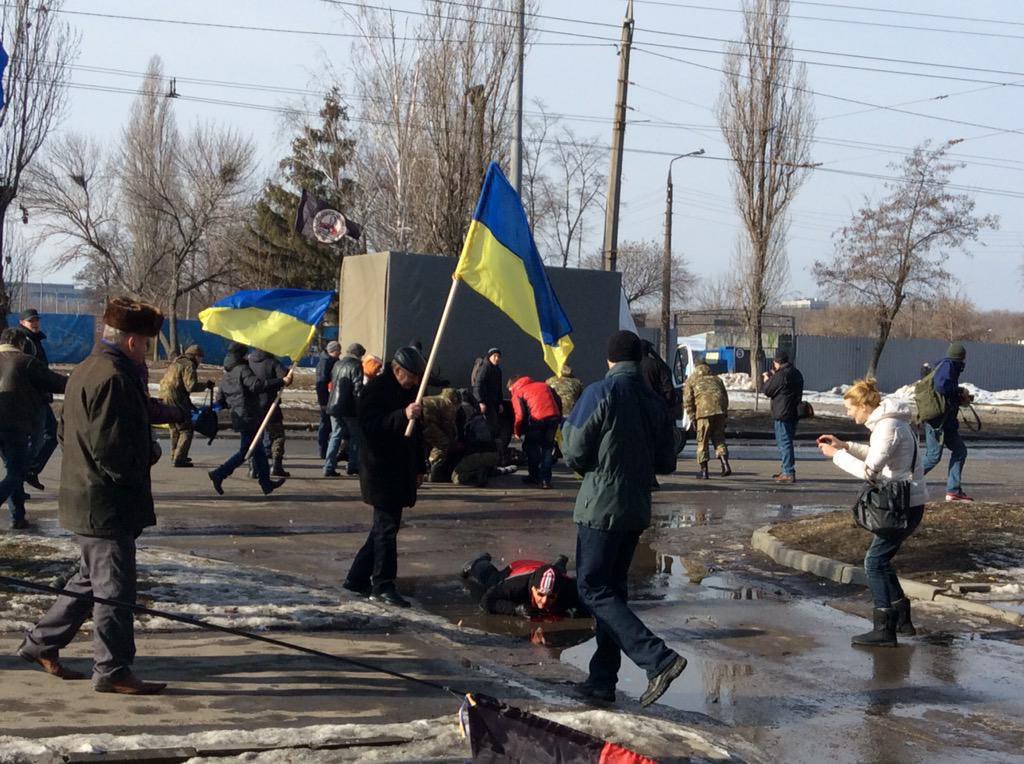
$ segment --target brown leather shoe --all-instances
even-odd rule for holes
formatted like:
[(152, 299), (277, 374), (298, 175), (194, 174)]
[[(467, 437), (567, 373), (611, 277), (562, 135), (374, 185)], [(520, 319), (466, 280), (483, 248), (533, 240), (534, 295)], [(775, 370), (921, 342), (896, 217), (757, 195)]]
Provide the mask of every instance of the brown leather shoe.
[(83, 680), (88, 678), (87, 674), (71, 669), (63, 665), (58, 658), (37, 658), (23, 651), (19, 647), (18, 655), (28, 662), (40, 666), (45, 672), (62, 680)]
[(775, 477), (775, 482), (781, 484), (792, 484), (796, 482), (796, 479), (794, 475), (780, 474)]
[(94, 682), (93, 689), (98, 692), (134, 695), (151, 695), (159, 693), (166, 688), (166, 683), (156, 682), (146, 682), (140, 679), (130, 671), (126, 671), (116, 678), (102, 677)]

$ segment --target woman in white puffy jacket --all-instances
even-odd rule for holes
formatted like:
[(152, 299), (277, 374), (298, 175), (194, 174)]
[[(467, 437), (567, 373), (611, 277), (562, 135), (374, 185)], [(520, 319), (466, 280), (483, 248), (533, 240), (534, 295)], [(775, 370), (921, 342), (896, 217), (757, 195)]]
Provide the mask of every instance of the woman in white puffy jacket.
[(845, 412), (857, 423), (865, 425), (871, 432), (869, 444), (846, 442), (830, 434), (818, 437), (819, 450), (837, 466), (856, 477), (869, 481), (911, 480), (909, 519), (907, 530), (876, 534), (865, 555), (864, 567), (874, 602), (873, 630), (852, 638), (853, 645), (872, 646), (896, 646), (896, 633), (909, 636), (916, 634), (910, 615), (910, 607), (891, 562), (905, 539), (914, 532), (922, 520), (927, 494), (917, 437), (911, 427), (911, 410), (909, 404), (889, 397), (883, 400), (873, 379), (857, 380), (844, 395)]

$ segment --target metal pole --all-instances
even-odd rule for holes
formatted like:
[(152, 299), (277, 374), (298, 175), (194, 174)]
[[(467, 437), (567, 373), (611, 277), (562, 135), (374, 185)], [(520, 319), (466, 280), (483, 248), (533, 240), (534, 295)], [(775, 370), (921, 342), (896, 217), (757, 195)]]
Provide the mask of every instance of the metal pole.
[(523, 160), (523, 121), (525, 24), (525, 0), (518, 0), (517, 9), (517, 51), (516, 98), (514, 132), (511, 165), (511, 183), (517, 192), (521, 194), (521, 184)]
[(634, 24), (633, 11), (633, 0), (629, 0), (625, 19), (623, 23), (619, 55), (620, 59), (617, 94), (614, 119), (603, 247), (603, 270), (613, 271), (617, 269), (617, 248), (623, 150), (628, 90), (629, 63)]
[(662, 265), (661, 323), (663, 358), (667, 360), (672, 358), (669, 334), (670, 328), (672, 261), (672, 224), (673, 188), (670, 162), (667, 178), (664, 242)]

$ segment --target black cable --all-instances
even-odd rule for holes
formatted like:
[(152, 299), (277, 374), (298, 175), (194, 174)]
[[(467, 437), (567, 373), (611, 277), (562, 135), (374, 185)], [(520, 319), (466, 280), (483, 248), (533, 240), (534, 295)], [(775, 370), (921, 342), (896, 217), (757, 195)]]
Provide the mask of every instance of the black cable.
[(0, 585), (65, 596), (75, 599), (117, 607), (130, 609), (139, 613), (179, 622), (205, 629), (262, 642), (318, 657), (355, 666), (370, 671), (381, 673), (448, 693), (460, 699), (465, 696), (466, 692), (454, 690), (450, 687), (361, 661), (302, 646), (239, 629), (221, 626), (199, 619), (149, 608), (143, 606), (56, 588), (45, 585), (0, 575)]

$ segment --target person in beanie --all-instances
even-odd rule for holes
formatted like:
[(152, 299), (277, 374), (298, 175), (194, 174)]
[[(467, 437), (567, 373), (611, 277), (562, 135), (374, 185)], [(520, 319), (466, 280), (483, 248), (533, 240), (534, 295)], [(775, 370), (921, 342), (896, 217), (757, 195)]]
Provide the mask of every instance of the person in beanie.
[(321, 351), (316, 369), (315, 386), (317, 401), (320, 411), (320, 422), (317, 433), (317, 439), (320, 459), (325, 459), (331, 435), (332, 425), (331, 418), (327, 411), (333, 367), (341, 354), (341, 344), (336, 341), (329, 341), (325, 350)]
[(535, 560), (515, 560), (500, 571), (493, 564), (491, 555), (485, 552), (467, 563), (462, 569), (462, 577), (470, 582), (480, 594), (479, 608), (488, 614), (505, 615), (514, 615), (525, 618), (544, 616), (577, 617), (585, 612), (579, 601), (575, 580), (566, 574), (567, 556), (561, 555), (552, 565)]
[(55, 393), (64, 393), (67, 378), (50, 370), (39, 360), (24, 350), (27, 341), (15, 328), (6, 328), (0, 334), (0, 454), (3, 458), (5, 474), (0, 484), (0, 504), (7, 500), (11, 516), (11, 529), (22, 530), (30, 527), (25, 515), (25, 495), (23, 483), (30, 465), (31, 449), (31, 436), (37, 422), (37, 409), (42, 406), (48, 406), (47, 397)]
[(189, 453), (194, 434), (191, 417), (194, 407), (189, 394), (205, 390), (212, 390), (215, 386), (213, 380), (200, 381), (197, 376), (197, 370), (204, 357), (204, 352), (198, 344), (192, 344), (186, 348), (182, 354), (169, 365), (160, 383), (159, 396), (165, 403), (176, 406), (181, 409), (185, 418), (181, 423), (170, 425), (172, 460), (172, 466), (178, 468), (189, 468), (193, 466)]
[(967, 393), (959, 387), (960, 377), (965, 367), (966, 349), (961, 342), (953, 342), (947, 349), (946, 357), (936, 364), (932, 382), (935, 392), (945, 400), (945, 410), (941, 417), (923, 424), (926, 441), (926, 452), (924, 460), (924, 474), (929, 473), (941, 461), (943, 448), (949, 449), (950, 455), (946, 484), (945, 501), (970, 502), (974, 500), (964, 492), (962, 486), (962, 473), (967, 457), (967, 447), (960, 434), (958, 413), (961, 405), (969, 401)]
[(774, 355), (772, 371), (765, 371), (762, 377), (764, 385), (763, 394), (771, 400), (771, 411), (774, 422), (775, 441), (780, 455), (781, 471), (772, 477), (778, 483), (790, 484), (796, 482), (795, 467), (794, 440), (798, 418), (798, 406), (802, 401), (804, 381), (801, 373), (792, 365), (788, 352), (779, 348)]
[[(34, 407), (35, 419), (33, 430), (30, 437), (30, 458), (25, 482), (39, 490), (45, 490), (38, 477), (44, 468), (58, 445), (57, 428), (57, 421), (52, 409), (53, 396), (49, 393), (40, 393), (40, 406)], [(17, 344), (27, 353), (48, 369), (49, 363), (43, 343), (47, 335), (41, 331), (41, 319), (38, 310), (34, 308), (28, 308), (19, 313), (19, 324), (15, 329), (22, 341)]]
[[(223, 495), (223, 482), (245, 461), (246, 455), (266, 414), (266, 410), (261, 403), (261, 395), (272, 395), (282, 388), (291, 384), (293, 373), (291, 369), (284, 377), (265, 380), (258, 378), (246, 362), (247, 346), (238, 342), (230, 344), (224, 363), (225, 373), (220, 382), (220, 404), (231, 412), (232, 428), (241, 436), (239, 450), (220, 466), (207, 473), (218, 495)], [(262, 439), (253, 448), (252, 465), (262, 491), (266, 496), (283, 484), (285, 479), (271, 480), (269, 472), (269, 466)]]
[(397, 592), (397, 537), (404, 509), (415, 505), (417, 491), (427, 473), (421, 427), (415, 426), (409, 438), (405, 434), (409, 422), (418, 422), (422, 416), (422, 405), (416, 402), (417, 388), (427, 365), (421, 354), (412, 347), (398, 348), (387, 370), (367, 383), (357, 401), (357, 425), (362, 439), (359, 475), (363, 502), (373, 507), (373, 523), (365, 543), (353, 561), (342, 587), (379, 603), (408, 608), (411, 604)]
[(685, 668), (687, 661), (651, 632), (628, 606), (627, 576), (637, 543), (651, 520), (651, 486), (656, 474), (670, 474), (676, 469), (676, 454), (672, 421), (664, 403), (644, 381), (639, 370), (642, 357), (641, 341), (634, 332), (618, 331), (609, 338), (607, 352), (609, 370), (604, 380), (588, 385), (563, 428), (563, 452), (567, 466), (584, 477), (575, 505), (573, 519), (577, 526), (576, 571), (580, 600), (596, 619), (596, 650), (590, 662), (588, 679), (577, 687), (581, 696), (613, 702), (622, 652), (645, 671), (650, 682), (639, 700), (644, 707), (656, 701)]
[[(265, 429), (265, 448), (269, 449), (271, 464), (270, 476), (274, 477), (286, 478), (291, 476), (283, 467), (286, 437), (281, 406), (277, 405)], [(265, 382), (271, 382), (285, 378), (286, 371), (278, 359), (269, 353), (254, 347), (248, 354), (248, 365), (257, 378)], [(261, 412), (261, 421), (273, 404), (280, 388), (276, 387), (272, 390), (266, 389), (258, 395), (258, 405)]]
[(332, 419), (332, 432), (325, 459), (324, 477), (338, 477), (336, 469), (343, 440), (348, 439), (347, 475), (358, 475), (359, 434), (356, 418), (356, 405), (363, 388), (364, 373), (361, 360), (367, 351), (360, 343), (351, 343), (334, 367), (332, 373), (331, 393), (328, 402), (327, 410)]
[[(58, 505), (60, 525), (73, 533), (80, 549), (79, 569), (64, 589), (132, 605), (136, 599), (136, 538), (156, 521), (149, 472), (161, 453), (151, 434), (150, 425), (182, 421), (182, 411), (149, 397), (145, 360), (152, 340), (159, 332), (164, 319), (157, 307), (118, 297), (107, 304), (103, 317), (102, 338), (91, 355), (74, 369), (68, 380), (62, 414), (61, 437), (64, 449)], [(142, 681), (131, 670), (135, 654), (133, 611), (128, 607), (95, 603), (62, 595), (28, 633), (16, 652), (24, 659), (63, 680), (86, 679), (86, 675), (62, 665), (58, 654), (91, 616), (95, 649), (91, 683), (96, 691), (137, 695), (155, 694), (165, 688), (164, 683)]]

